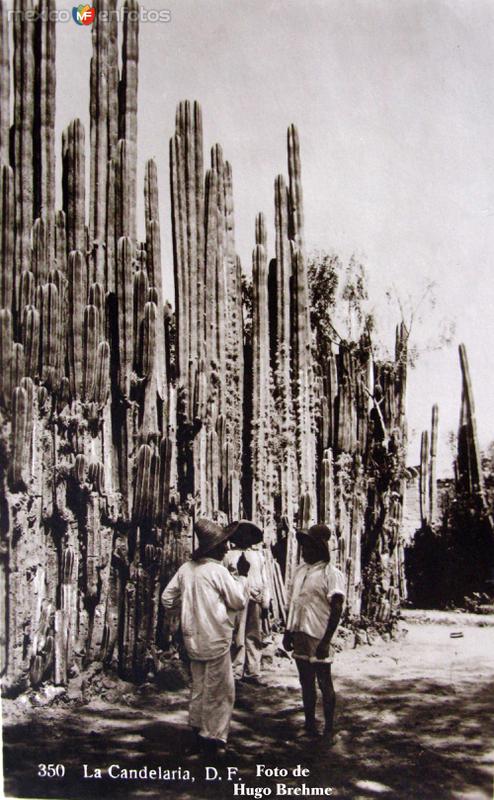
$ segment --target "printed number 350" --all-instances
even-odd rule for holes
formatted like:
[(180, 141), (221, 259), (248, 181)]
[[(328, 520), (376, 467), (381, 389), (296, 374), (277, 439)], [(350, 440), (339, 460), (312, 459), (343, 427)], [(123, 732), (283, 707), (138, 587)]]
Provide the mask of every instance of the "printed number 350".
[(63, 777), (65, 774), (65, 766), (62, 764), (38, 764), (38, 776), (43, 777), (51, 778), (56, 777)]

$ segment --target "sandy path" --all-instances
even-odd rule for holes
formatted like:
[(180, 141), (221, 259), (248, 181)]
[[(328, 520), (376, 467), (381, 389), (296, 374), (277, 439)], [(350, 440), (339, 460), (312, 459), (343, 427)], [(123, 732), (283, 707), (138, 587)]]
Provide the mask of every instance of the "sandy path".
[[(406, 636), (398, 641), (377, 643), (340, 653), (333, 668), (338, 699), (337, 723), (339, 734), (335, 747), (298, 737), (302, 721), (296, 671), (292, 662), (282, 658), (265, 673), (266, 686), (259, 689), (240, 685), (231, 739), (237, 753), (227, 761), (237, 767), (246, 787), (268, 787), (276, 797), (276, 783), (332, 788), (332, 797), (359, 799), (363, 797), (492, 800), (494, 768), (494, 618), (438, 613), (405, 615)], [(36, 709), (25, 721), (4, 722), (4, 766), (7, 796), (70, 799), (75, 798), (233, 798), (233, 783), (226, 780), (204, 783), (204, 764), (186, 760), (182, 754), (188, 742), (187, 719), (187, 692), (159, 693), (152, 687), (140, 692), (131, 690), (118, 704), (98, 700), (77, 709), (57, 708)], [(196, 780), (192, 782), (151, 780), (83, 779), (83, 763), (91, 770), (117, 764), (121, 767), (187, 766)], [(255, 778), (256, 763), (290, 769), (300, 763), (311, 771), (307, 778)], [(65, 778), (49, 780), (36, 777), (40, 763), (65, 764)], [(461, 638), (451, 638), (452, 631), (464, 634)]]

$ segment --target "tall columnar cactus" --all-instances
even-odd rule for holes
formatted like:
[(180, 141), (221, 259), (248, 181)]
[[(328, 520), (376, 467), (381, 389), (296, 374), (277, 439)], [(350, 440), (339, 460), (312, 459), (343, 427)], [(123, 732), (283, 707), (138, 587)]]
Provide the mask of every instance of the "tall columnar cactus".
[(139, 6), (136, 0), (125, 0), (123, 9), (124, 13), (123, 31), (122, 62), (123, 66), (120, 93), (121, 104), (120, 109), (119, 138), (126, 141), (127, 157), (128, 161), (127, 190), (130, 198), (129, 211), (128, 230), (121, 231), (119, 235), (128, 235), (134, 242), (136, 237), (136, 217), (135, 213), (136, 195), (137, 149), (137, 103), (138, 81), (138, 62)]
[(94, 387), (94, 393), (93, 400), (100, 406), (104, 406), (108, 398), (110, 385), (110, 348), (108, 342), (104, 341), (99, 341), (96, 357), (96, 363)]
[(146, 262), (150, 285), (156, 290), (156, 302), (158, 311), (157, 322), (156, 347), (156, 371), (157, 389), (160, 397), (164, 402), (164, 412), (163, 427), (166, 428), (168, 421), (168, 386), (165, 350), (164, 307), (162, 288), (162, 275), (161, 242), (159, 215), (158, 186), (156, 162), (151, 158), (146, 164), (145, 177), (145, 211), (146, 233)]
[(268, 289), (268, 272), (265, 246), (266, 240), (264, 216), (260, 213), (256, 219), (256, 238), (258, 242), (253, 252), (253, 298), (252, 339), (253, 361), (252, 420), (252, 436), (251, 449), (253, 482), (252, 489), (252, 517), (255, 522), (262, 525), (269, 520), (270, 485), (268, 480), (269, 472), (269, 442), (271, 407), (269, 364)]
[(485, 506), (485, 499), (484, 482), (481, 464), (480, 450), (478, 442), (475, 407), (467, 355), (465, 347), (462, 343), (459, 347), (460, 364), (462, 376), (462, 399), (459, 437), (458, 470), (463, 487), (472, 494), (477, 494), (481, 503)]
[[(104, 284), (107, 291), (114, 293), (116, 285), (116, 234), (117, 226), (116, 211), (117, 207), (116, 200), (116, 181), (117, 177), (116, 154), (108, 161), (107, 170), (106, 205), (106, 238), (105, 261), (105, 277)], [(117, 145), (115, 145), (115, 154), (116, 150)]]
[(79, 251), (74, 251), (69, 254), (68, 265), (68, 309), (69, 313), (68, 324), (68, 335), (67, 348), (70, 388), (72, 397), (80, 397), (82, 388), (83, 350), (83, 336), (84, 314), (87, 296), (87, 270), (84, 255)]
[[(288, 198), (286, 185), (283, 176), (277, 176), (275, 183), (275, 219), (276, 283), (276, 380), (281, 431), (285, 434), (281, 457), (280, 479), (281, 515), (289, 521), (293, 521), (296, 507), (297, 485), (295, 451), (292, 437), (294, 433), (290, 365), (290, 300), (291, 252), (288, 234)], [(287, 584), (290, 585), (296, 557), (296, 544), (292, 530), (288, 536), (287, 568), (286, 572)]]
[(0, 247), (0, 307), (14, 312), (15, 269), (14, 248), (15, 214), (14, 189), (14, 174), (12, 168), (5, 164), (0, 167), (0, 192), (1, 214)]
[(27, 447), (27, 434), (29, 427), (29, 419), (33, 409), (28, 407), (28, 396), (26, 391), (22, 387), (18, 386), (13, 390), (12, 399), (12, 453), (10, 471), (10, 484), (14, 492), (26, 488), (26, 471), (28, 464), (29, 455)]
[(63, 167), (64, 209), (66, 220), (67, 242), (68, 253), (77, 250), (82, 254), (86, 255), (85, 210), (85, 140), (84, 127), (79, 119), (75, 119), (70, 124), (64, 135), (63, 158)]
[(320, 518), (321, 522), (329, 526), (332, 531), (334, 531), (335, 517), (334, 481), (333, 468), (333, 457), (331, 449), (328, 448), (324, 453), (322, 463), (321, 478), (320, 499), (319, 503), (320, 509)]
[(34, 60), (34, 17), (32, 0), (16, 0), (14, 6), (14, 152), (16, 211), (16, 263), (19, 270), (30, 269), (30, 239), (33, 220), (33, 134), (34, 112), (34, 83), (35, 79)]
[(430, 522), (432, 525), (435, 521), (437, 513), (437, 448), (439, 412), (437, 404), (434, 404), (432, 410), (430, 452), (429, 483), (429, 516)]
[(83, 365), (82, 388), (82, 396), (83, 400), (89, 401), (94, 398), (95, 392), (97, 361), (97, 357), (100, 331), (99, 312), (95, 305), (87, 305), (84, 310), (83, 339)]
[(149, 286), (148, 276), (145, 270), (140, 269), (135, 272), (133, 276), (133, 295), (134, 309), (133, 326), (134, 348), (134, 365), (137, 372), (141, 372), (142, 352), (142, 325), (144, 317), (144, 308), (148, 300)]
[(118, 46), (118, 25), (117, 0), (108, 0), (109, 21), (108, 28), (107, 59), (107, 76), (108, 110), (107, 121), (108, 159), (111, 160), (115, 156), (118, 139), (119, 117), (119, 99), (118, 95), (119, 79)]
[(67, 251), (66, 232), (65, 213), (61, 210), (57, 210), (55, 217), (55, 259), (57, 268), (65, 275), (67, 272)]
[(40, 287), (40, 295), (39, 306), (41, 310), (40, 348), (41, 358), (41, 379), (50, 390), (57, 391), (60, 380), (60, 366), (61, 330), (60, 317), (61, 313), (59, 292), (56, 284), (50, 283)]
[(45, 283), (47, 279), (49, 259), (47, 245), (47, 226), (45, 222), (42, 218), (37, 218), (34, 223), (32, 231), (32, 249), (31, 268), (38, 286)]
[[(210, 169), (206, 175), (206, 194), (207, 198), (206, 213), (206, 282), (205, 286), (206, 312), (205, 322), (206, 326), (206, 367), (208, 374), (214, 367), (218, 368), (220, 359), (219, 344), (217, 302), (219, 259), (222, 259), (222, 253), (218, 253), (218, 229), (219, 225), (217, 203), (219, 177), (215, 169)], [(219, 413), (223, 413), (220, 408)]]
[(17, 342), (13, 344), (12, 352), (11, 373), (11, 387), (18, 387), (25, 373), (24, 354), (23, 344)]
[(53, 260), (55, 252), (55, 114), (56, 78), (55, 58), (56, 54), (55, 35), (55, 19), (56, 5), (55, 0), (39, 0), (38, 11), (40, 15), (36, 22), (35, 37), (35, 84), (34, 143), (34, 217), (43, 219), (46, 225), (46, 248), (49, 264)]
[(300, 146), (297, 128), (292, 124), (287, 131), (289, 187), (289, 235), (291, 240), (295, 243), (296, 249), (304, 253), (304, 225), (303, 198), (301, 176)]
[[(177, 362), (180, 383), (184, 391), (183, 411), (185, 418), (189, 419), (197, 361), (202, 357), (205, 339), (209, 343), (211, 334), (207, 329), (204, 337), (204, 309), (208, 307), (205, 291), (205, 279), (212, 271), (206, 265), (206, 277), (203, 269), (204, 233), (202, 221), (204, 217), (204, 193), (202, 116), (199, 104), (186, 101), (178, 106), (176, 118), (176, 132), (170, 144), (170, 157), (172, 212), (177, 329)], [(212, 263), (212, 255), (206, 254), (206, 264)], [(216, 213), (211, 207), (211, 214)]]
[(108, 115), (109, 95), (108, 90), (109, 74), (109, 43), (110, 29), (109, 4), (108, 0), (100, 0), (92, 32), (92, 47), (90, 97), (90, 134), (91, 146), (89, 230), (92, 251), (92, 277), (94, 281), (104, 283), (105, 267), (106, 207), (107, 175), (109, 154), (108, 135)]
[(125, 140), (119, 140), (117, 147), (115, 160), (114, 199), (114, 212), (115, 216), (114, 227), (115, 238), (116, 242), (122, 237), (128, 237), (131, 242), (135, 242), (135, 198), (132, 192), (135, 185), (133, 179), (133, 144)]
[(10, 120), (10, 59), (9, 32), (7, 16), (7, 10), (4, 4), (4, 0), (0, 0), (0, 163), (6, 166), (9, 162), (9, 142)]
[(313, 387), (310, 316), (307, 271), (304, 257), (301, 250), (295, 250), (292, 258), (293, 270), (294, 300), (294, 311), (293, 338), (294, 362), (296, 425), (300, 485), (311, 495), (312, 507), (315, 510), (315, 444), (313, 410), (312, 403)]
[(130, 398), (130, 387), (134, 350), (133, 323), (133, 261), (134, 247), (129, 237), (123, 237), (118, 240), (117, 257), (117, 308), (118, 318), (119, 388), (124, 397)]
[(4, 408), (8, 408), (10, 405), (12, 388), (11, 383), (12, 353), (12, 317), (11, 313), (7, 308), (0, 310), (0, 402)]
[(150, 502), (151, 482), (152, 448), (146, 444), (142, 444), (139, 449), (137, 457), (137, 467), (135, 484), (133, 514), (133, 520), (138, 524), (144, 522), (148, 517), (148, 511)]
[(33, 379), (38, 376), (39, 355), (40, 325), (40, 313), (33, 305), (26, 305), (23, 310), (22, 323), (22, 341), (24, 349), (25, 363), (25, 375)]

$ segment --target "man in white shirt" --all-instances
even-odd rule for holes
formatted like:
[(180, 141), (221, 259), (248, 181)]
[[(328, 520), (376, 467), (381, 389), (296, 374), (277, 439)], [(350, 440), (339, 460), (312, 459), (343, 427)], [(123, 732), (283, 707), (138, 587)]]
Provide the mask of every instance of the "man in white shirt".
[(245, 560), (238, 566), (238, 577), (234, 577), (221, 562), (227, 550), (227, 540), (232, 532), (208, 520), (200, 519), (195, 523), (194, 530), (199, 543), (192, 556), (192, 560), (183, 564), (162, 593), (162, 604), (167, 610), (176, 609), (180, 605), (182, 633), (185, 647), (191, 662), (192, 687), (189, 711), (189, 721), (195, 736), (194, 752), (204, 751), (210, 756), (214, 756), (219, 746), (226, 745), (234, 705), (235, 689), (230, 651), (235, 618), (235, 613), (243, 609), (248, 599), (247, 575), (250, 567)]
[(260, 686), (262, 647), (262, 620), (267, 616), (270, 603), (270, 594), (265, 557), (262, 550), (254, 549), (263, 539), (263, 531), (249, 520), (239, 520), (228, 527), (232, 530), (231, 541), (235, 546), (227, 552), (223, 562), (228, 569), (235, 573), (238, 562), (243, 554), (250, 566), (248, 577), (249, 599), (245, 608), (239, 613), (234, 638), (233, 670), (235, 679)]
[(335, 696), (331, 675), (332, 650), (331, 641), (341, 617), (345, 594), (344, 575), (329, 563), (330, 557), (328, 544), (331, 530), (325, 525), (314, 525), (307, 532), (299, 531), (297, 537), (301, 545), (304, 562), (298, 568), (294, 577), (285, 637), (283, 642), (285, 649), (292, 650), (297, 666), (301, 685), (305, 717), (305, 728), (308, 736), (319, 736), (315, 718), (316, 700), (316, 679), (322, 694), (325, 723), (324, 734), (332, 738), (335, 703)]

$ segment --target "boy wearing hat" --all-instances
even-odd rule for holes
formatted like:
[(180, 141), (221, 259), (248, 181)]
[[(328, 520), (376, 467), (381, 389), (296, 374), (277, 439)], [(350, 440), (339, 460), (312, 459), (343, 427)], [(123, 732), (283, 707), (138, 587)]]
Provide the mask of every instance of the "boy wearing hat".
[(331, 530), (325, 525), (314, 525), (306, 532), (301, 531), (297, 533), (304, 561), (295, 572), (287, 621), (287, 630), (283, 642), (285, 650), (292, 650), (297, 665), (302, 691), (306, 733), (310, 736), (318, 736), (315, 716), (316, 702), (316, 679), (322, 695), (325, 723), (324, 734), (332, 737), (335, 702), (335, 696), (331, 675), (331, 641), (340, 620), (345, 596), (345, 586), (343, 574), (329, 563), (330, 557), (328, 544)]
[(234, 577), (221, 563), (227, 549), (227, 540), (232, 532), (208, 520), (199, 519), (193, 528), (199, 543), (192, 555), (192, 560), (183, 564), (162, 593), (162, 603), (165, 609), (174, 609), (180, 604), (182, 634), (191, 665), (192, 685), (189, 712), (189, 721), (195, 736), (193, 752), (203, 750), (210, 756), (215, 755), (219, 746), (226, 745), (234, 705), (235, 691), (230, 651), (236, 611), (243, 610), (248, 598), (248, 589), (246, 579), (249, 569), (247, 562), (238, 565), (239, 577)]
[(234, 641), (233, 671), (235, 680), (241, 680), (256, 685), (260, 685), (262, 646), (262, 619), (267, 617), (270, 601), (269, 585), (264, 554), (261, 550), (252, 549), (263, 540), (263, 531), (251, 521), (242, 519), (228, 526), (231, 531), (230, 540), (234, 547), (227, 552), (223, 562), (230, 571), (235, 571), (242, 555), (248, 561), (250, 568), (248, 577), (249, 599), (245, 607), (238, 615)]

